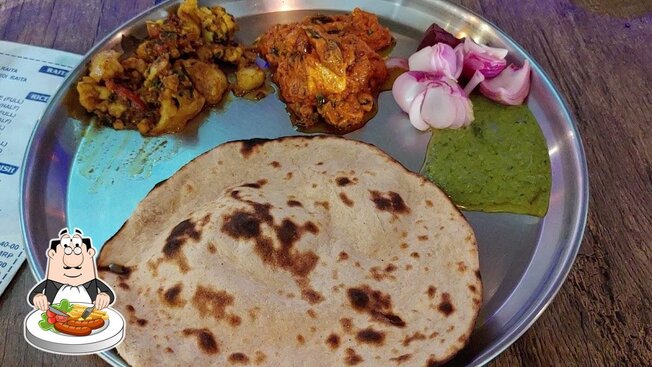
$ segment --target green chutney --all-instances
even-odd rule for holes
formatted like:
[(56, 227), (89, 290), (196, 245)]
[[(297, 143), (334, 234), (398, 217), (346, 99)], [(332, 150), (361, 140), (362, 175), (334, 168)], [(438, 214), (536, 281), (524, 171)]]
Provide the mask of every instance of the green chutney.
[(494, 102), (480, 95), (471, 95), (475, 119), (469, 126), (459, 129), (433, 129), (422, 174), (435, 183), (448, 194), (456, 205), (466, 210), (489, 212), (509, 212), (543, 217), (547, 211), (551, 187), (551, 171), (547, 145), (536, 119), (526, 105), (516, 106), (505, 106)]

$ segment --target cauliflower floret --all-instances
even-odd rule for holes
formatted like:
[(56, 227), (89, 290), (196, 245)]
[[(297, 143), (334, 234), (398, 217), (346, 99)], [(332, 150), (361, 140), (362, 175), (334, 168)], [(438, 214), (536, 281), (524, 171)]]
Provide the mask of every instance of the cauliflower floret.
[(152, 129), (147, 132), (148, 135), (159, 135), (165, 133), (174, 133), (180, 131), (186, 126), (187, 122), (200, 112), (205, 102), (204, 97), (198, 93), (194, 93), (188, 90), (184, 90), (175, 94), (169, 90), (165, 90), (161, 96), (160, 118), (158, 122)]
[(105, 50), (107, 51), (102, 51), (92, 58), (89, 70), (89, 76), (97, 81), (112, 79), (124, 72), (124, 67), (119, 63), (120, 52), (113, 50)]

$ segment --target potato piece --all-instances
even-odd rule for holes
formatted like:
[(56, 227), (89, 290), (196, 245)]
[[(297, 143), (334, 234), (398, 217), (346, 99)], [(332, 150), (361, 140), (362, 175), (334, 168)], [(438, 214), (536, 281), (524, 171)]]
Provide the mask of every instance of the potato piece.
[(236, 73), (236, 84), (235, 86), (236, 94), (240, 95), (252, 90), (258, 88), (264, 84), (266, 76), (264, 72), (255, 66), (251, 66), (240, 69)]
[(228, 86), (228, 82), (224, 73), (215, 65), (193, 59), (182, 61), (184, 69), (189, 76), (196, 90), (204, 96), (208, 104), (216, 104), (220, 102)]
[(205, 98), (198, 93), (192, 93), (186, 90), (182, 91), (178, 94), (173, 94), (166, 89), (161, 97), (160, 118), (156, 126), (147, 132), (147, 135), (159, 135), (165, 133), (172, 133), (180, 131), (185, 127), (188, 121), (200, 112), (205, 102)]
[(89, 76), (97, 81), (111, 79), (123, 73), (124, 70), (118, 59), (121, 55), (120, 52), (112, 50), (108, 50), (100, 52), (92, 58), (89, 70)]

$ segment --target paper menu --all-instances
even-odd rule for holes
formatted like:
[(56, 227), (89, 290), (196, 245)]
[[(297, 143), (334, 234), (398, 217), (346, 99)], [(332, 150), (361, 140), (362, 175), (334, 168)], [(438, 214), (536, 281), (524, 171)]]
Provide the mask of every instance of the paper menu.
[(54, 50), (8, 42), (0, 40), (0, 296), (3, 292), (25, 259), (19, 215), (19, 185), (23, 159), (32, 130), (42, 115), (50, 99), (65, 79), (67, 75), (81, 60), (80, 55)]

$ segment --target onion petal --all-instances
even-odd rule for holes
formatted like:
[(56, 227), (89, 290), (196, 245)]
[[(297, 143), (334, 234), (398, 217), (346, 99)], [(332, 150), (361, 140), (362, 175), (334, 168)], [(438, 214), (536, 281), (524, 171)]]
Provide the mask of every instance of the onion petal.
[(456, 47), (462, 49), (464, 56), (464, 67), (463, 74), (468, 77), (471, 77), (476, 71), (480, 71), (486, 78), (492, 78), (499, 74), (507, 65), (505, 58), (507, 54), (508, 50), (500, 48), (495, 48), (475, 43), (472, 39), (467, 37), (464, 42)]
[(408, 58), (409, 69), (413, 71), (423, 71), (446, 75), (448, 78), (457, 79), (462, 72), (463, 62), (463, 53), (461, 51), (456, 51), (450, 46), (444, 43), (438, 43), (433, 46), (428, 46), (423, 48), (412, 55)]
[(529, 93), (530, 87), (530, 80), (531, 68), (528, 60), (525, 60), (522, 67), (518, 67), (512, 64), (501, 72), (499, 75), (494, 78), (481, 82), (480, 87), (481, 93), (490, 99), (503, 104), (510, 105), (518, 105), (522, 104)]
[(404, 58), (394, 57), (389, 57), (385, 62), (385, 64), (388, 69), (397, 68), (408, 70), (409, 70), (409, 67), (408, 60)]
[(464, 88), (464, 91), (466, 95), (470, 95), (470, 94), (481, 82), (485, 80), (485, 76), (479, 71), (475, 71), (473, 77), (469, 80)]
[(392, 87), (392, 93), (398, 105), (404, 112), (408, 112), (415, 98), (427, 88), (427, 83), (423, 82), (435, 78), (434, 76), (428, 73), (412, 72), (406, 72), (397, 77)]
[(429, 129), (430, 127), (424, 120), (422, 116), (422, 109), (426, 91), (425, 90), (417, 96), (413, 101), (408, 112), (409, 118), (412, 125), (419, 130), (424, 131)]

